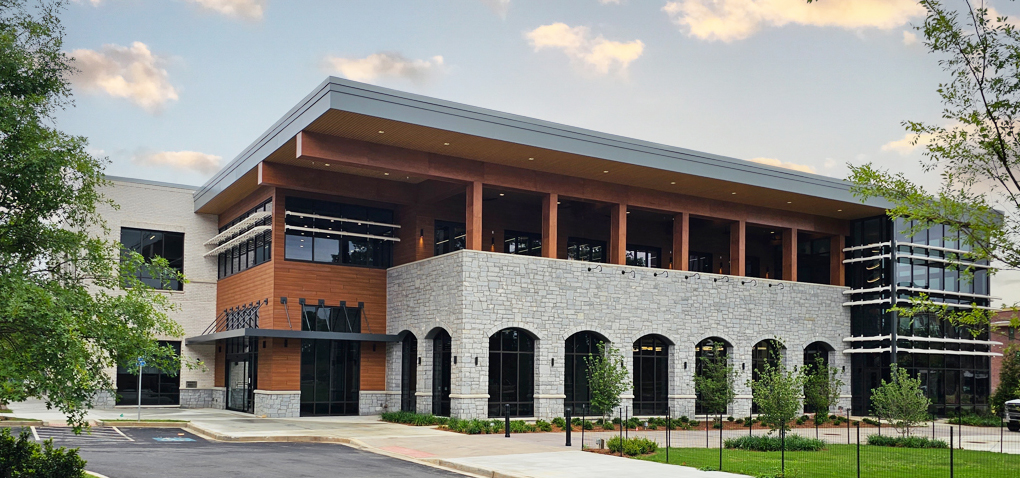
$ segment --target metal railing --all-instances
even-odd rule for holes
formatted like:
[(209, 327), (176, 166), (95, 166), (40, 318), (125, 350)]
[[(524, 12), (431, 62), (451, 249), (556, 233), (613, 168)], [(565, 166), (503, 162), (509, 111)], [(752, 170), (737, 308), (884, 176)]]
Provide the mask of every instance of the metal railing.
[(259, 328), (259, 310), (264, 305), (268, 305), (269, 301), (268, 299), (258, 301), (226, 309), (219, 314), (209, 326), (203, 331), (202, 335), (233, 330), (253, 328)]

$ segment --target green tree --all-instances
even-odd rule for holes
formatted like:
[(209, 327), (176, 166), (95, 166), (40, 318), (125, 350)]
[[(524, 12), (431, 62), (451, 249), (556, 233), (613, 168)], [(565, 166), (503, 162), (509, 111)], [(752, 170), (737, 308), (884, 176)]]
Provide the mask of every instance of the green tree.
[(891, 379), (888, 383), (883, 379), (878, 388), (872, 389), (872, 403), (873, 413), (881, 419), (889, 421), (896, 430), (904, 437), (908, 435), (910, 428), (927, 420), (930, 416), (928, 412), (931, 402), (925, 395), (921, 387), (921, 378), (912, 378), (906, 369), (900, 368), (893, 364), (891, 370)]
[[(924, 146), (923, 171), (940, 175), (941, 183), (937, 190), (928, 190), (902, 173), (895, 174), (871, 164), (850, 167), (853, 194), (863, 199), (881, 197), (892, 203), (888, 216), (914, 222), (909, 234), (937, 224), (946, 224), (951, 232), (960, 234), (961, 249), (968, 250), (967, 259), (983, 261), (1004, 269), (1020, 269), (1020, 130), (1017, 126), (1020, 107), (1020, 32), (1015, 24), (989, 11), (982, 2), (976, 5), (969, 0), (957, 0), (951, 8), (936, 0), (920, 0), (927, 13), (924, 23), (918, 29), (923, 32), (925, 45), (936, 58), (949, 78), (936, 89), (942, 103), (942, 120), (936, 123), (909, 121), (903, 123), (915, 143)], [(987, 328), (992, 311), (978, 308), (964, 309), (939, 306), (926, 297), (913, 299), (911, 307), (900, 310), (901, 315), (912, 316), (922, 313), (933, 313), (955, 325), (965, 327), (978, 334)], [(963, 277), (972, 277), (974, 268), (959, 265)], [(1020, 325), (1014, 317), (1013, 326)]]
[(713, 352), (710, 357), (701, 357), (694, 379), (696, 396), (703, 410), (707, 413), (725, 413), (729, 405), (733, 403), (735, 398), (735, 383), (737, 372), (722, 355), (724, 351), (724, 345), (715, 342)]
[(838, 401), (841, 389), (844, 384), (838, 377), (838, 369), (828, 366), (821, 357), (817, 357), (814, 364), (806, 364), (803, 369), (804, 375), (804, 403), (813, 409), (816, 415), (821, 414), (827, 416), (828, 412)]
[(12, 403), (36, 396), (67, 415), (70, 425), (85, 425), (85, 412), (97, 392), (114, 388), (106, 369), (143, 357), (159, 368), (175, 369), (177, 359), (168, 349), (157, 347), (156, 336), (182, 336), (182, 328), (166, 315), (173, 306), (166, 295), (149, 288), (135, 278), (144, 268), (151, 277), (184, 280), (161, 259), (146, 264), (138, 254), (121, 254), (119, 246), (97, 236), (106, 230), (96, 206), (111, 203), (101, 195), (106, 161), (88, 154), (86, 138), (67, 135), (54, 127), (53, 112), (72, 105), (68, 79), (76, 72), (71, 59), (61, 51), (64, 32), (58, 16), (64, 5), (59, 1), (26, 4), (25, 0), (0, 0), (0, 378), (0, 403)]
[(605, 418), (621, 403), (621, 395), (631, 387), (629, 378), (621, 352), (613, 346), (600, 342), (598, 346), (598, 354), (590, 354), (585, 358), (587, 366), (587, 375), (591, 397), (590, 403), (593, 411), (601, 415)]
[(772, 430), (789, 430), (789, 422), (797, 417), (800, 410), (800, 395), (804, 389), (804, 376), (801, 372), (788, 371), (782, 361), (778, 361), (778, 366), (767, 362), (758, 371), (758, 380), (747, 380), (748, 385), (751, 389), (754, 402), (757, 406), (761, 422)]
[(1014, 399), (1020, 398), (1020, 345), (1016, 344), (1011, 344), (1003, 351), (1002, 366), (999, 379), (999, 385), (990, 397), (990, 405), (995, 413), (1001, 415), (1004, 410), (1005, 402)]

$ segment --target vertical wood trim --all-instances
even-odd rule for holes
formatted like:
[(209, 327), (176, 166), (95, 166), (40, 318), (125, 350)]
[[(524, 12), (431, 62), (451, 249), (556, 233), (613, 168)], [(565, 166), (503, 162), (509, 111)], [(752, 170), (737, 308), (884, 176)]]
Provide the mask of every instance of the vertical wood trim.
[(746, 232), (746, 222), (742, 220), (731, 223), (730, 230), (730, 275), (742, 276), (746, 275), (745, 268)]
[(685, 271), (689, 270), (689, 241), (690, 237), (689, 224), (689, 214), (685, 213), (679, 213), (674, 216), (673, 223), (673, 249), (672, 268), (675, 270), (681, 270)]
[(612, 264), (624, 265), (626, 261), (627, 227), (627, 204), (614, 204), (611, 209), (610, 262)]
[(830, 256), (830, 284), (833, 285), (845, 286), (845, 271), (843, 262), (844, 254), (842, 250), (845, 246), (845, 238), (842, 234), (831, 237)]
[(558, 194), (554, 193), (550, 193), (543, 196), (542, 209), (542, 256), (549, 258), (557, 258), (558, 246)]
[(797, 281), (797, 269), (798, 265), (797, 258), (797, 243), (798, 229), (793, 228), (789, 229), (784, 229), (782, 234), (783, 273), (782, 280), (793, 281)]
[(477, 180), (468, 184), (466, 191), (466, 249), (479, 251), (483, 250), (482, 239), (482, 232), (483, 228), (482, 223), (482, 183)]

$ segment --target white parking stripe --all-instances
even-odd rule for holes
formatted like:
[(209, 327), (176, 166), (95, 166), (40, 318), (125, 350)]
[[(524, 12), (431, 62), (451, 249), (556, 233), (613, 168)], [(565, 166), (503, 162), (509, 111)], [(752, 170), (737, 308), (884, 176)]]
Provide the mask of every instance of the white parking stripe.
[(111, 427), (112, 429), (125, 438), (130, 441), (134, 441), (133, 439), (129, 437), (121, 431), (116, 427)]
[(35, 426), (32, 426), (30, 427), (33, 435), (36, 441), (41, 441), (38, 434)]

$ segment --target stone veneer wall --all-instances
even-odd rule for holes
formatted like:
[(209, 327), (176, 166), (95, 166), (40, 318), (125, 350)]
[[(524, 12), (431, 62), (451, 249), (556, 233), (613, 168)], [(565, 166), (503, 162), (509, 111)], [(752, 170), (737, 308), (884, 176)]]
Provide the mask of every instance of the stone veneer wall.
[(254, 414), (256, 417), (277, 418), (300, 417), (300, 400), (301, 396), (300, 391), (278, 391), (254, 390)]
[[(708, 337), (721, 337), (732, 345), (728, 355), (740, 374), (736, 380), (737, 400), (728, 412), (737, 417), (750, 413), (750, 391), (745, 382), (750, 376), (751, 348), (761, 340), (779, 338), (787, 348), (783, 358), (789, 367), (802, 365), (804, 347), (819, 340), (833, 348), (829, 364), (841, 369), (848, 364), (842, 339), (850, 335), (850, 312), (842, 304), (844, 287), (735, 277), (703, 273), (697, 276), (679, 271), (669, 271), (668, 277), (659, 270), (602, 264), (602, 270), (588, 271), (590, 263), (464, 250), (389, 269), (387, 279), (387, 334), (409, 331), (417, 337), (421, 364), (417, 366), (417, 410), (431, 412), (432, 366), (432, 334), (441, 327), (452, 335), (452, 354), (459, 362), (452, 366), (451, 415), (463, 418), (485, 417), (488, 394), (488, 337), (507, 327), (523, 328), (536, 336), (535, 406), (537, 419), (563, 415), (564, 341), (575, 332), (590, 330), (603, 334), (629, 358), (632, 344), (643, 335), (660, 334), (676, 345), (670, 347), (669, 400), (675, 415), (694, 415), (694, 345)], [(388, 350), (387, 388), (400, 391), (400, 346)], [(850, 377), (848, 369), (839, 376), (845, 384), (841, 406), (848, 406)], [(626, 395), (623, 405), (630, 405), (632, 396)]]
[(223, 399), (225, 389), (221, 387), (212, 387), (214, 388), (192, 389), (180, 389), (180, 408), (203, 408), (224, 409), (225, 403)]

